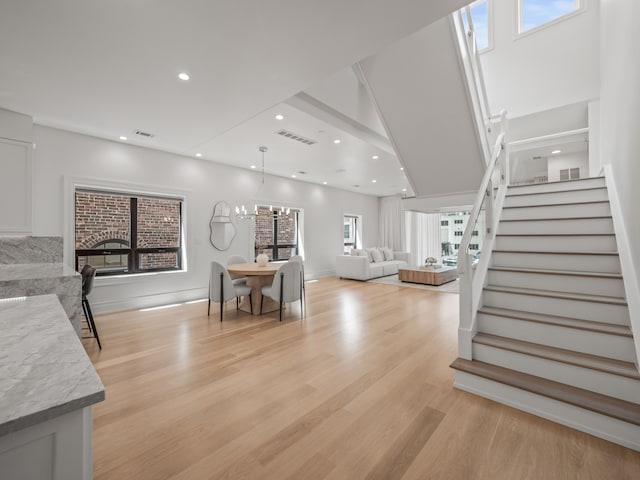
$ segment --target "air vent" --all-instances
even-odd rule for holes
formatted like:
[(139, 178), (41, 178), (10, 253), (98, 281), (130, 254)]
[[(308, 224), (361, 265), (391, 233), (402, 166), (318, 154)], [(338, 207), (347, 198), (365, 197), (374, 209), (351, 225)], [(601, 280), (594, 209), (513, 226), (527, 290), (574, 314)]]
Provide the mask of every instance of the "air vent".
[(534, 156), (533, 155), (532, 160), (538, 160), (542, 159), (542, 156)]
[(134, 134), (147, 138), (154, 138), (155, 136), (155, 134), (138, 130), (134, 132), (136, 133)]
[(289, 131), (282, 129), (275, 132), (277, 134), (305, 144), (308, 145), (313, 145), (317, 143), (317, 141), (313, 140), (307, 138)]
[(306, 173), (308, 172), (304, 171), (300, 170), (302, 171), (298, 171), (298, 174), (303, 175), (308, 174)]

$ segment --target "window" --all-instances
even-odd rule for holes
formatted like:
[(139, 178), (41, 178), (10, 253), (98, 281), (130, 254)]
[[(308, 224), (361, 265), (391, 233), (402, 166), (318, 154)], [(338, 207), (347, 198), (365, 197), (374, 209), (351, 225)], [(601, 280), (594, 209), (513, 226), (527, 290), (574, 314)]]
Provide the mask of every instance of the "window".
[(441, 220), (441, 226), (448, 226), (449, 224), (448, 220)]
[(561, 169), (559, 172), (561, 181), (580, 179), (580, 169), (578, 168), (571, 168), (569, 169)]
[(478, 230), (473, 230), (472, 232), (472, 236), (478, 236)]
[(463, 236), (463, 232), (461, 231), (455, 231), (454, 234), (454, 236)]
[(110, 192), (75, 189), (75, 247), (76, 269), (80, 270), (86, 263), (96, 267), (98, 276), (132, 274), (147, 272), (181, 270), (182, 266), (182, 200), (178, 198), (143, 196), (118, 192)]
[(274, 207), (258, 206), (255, 221), (255, 254), (264, 253), (268, 256), (270, 261), (283, 260), (287, 260), (293, 255), (297, 255), (299, 250), (298, 243), (299, 210), (287, 209)]
[(519, 0), (519, 33), (524, 33), (530, 31), (559, 19), (567, 16), (582, 9), (582, 0)]
[(477, 244), (469, 244), (469, 250), (477, 250), (479, 249), (479, 245)]
[[(490, 13), (490, 6), (488, 0), (479, 0), (470, 4), (470, 8), (474, 29), (477, 47), (479, 52), (490, 49), (492, 45), (490, 29), (491, 28)], [(462, 15), (465, 31), (468, 31), (469, 29), (466, 13), (463, 11)]]
[(358, 217), (353, 215), (344, 215), (344, 247), (343, 254), (349, 254), (352, 248), (357, 248), (358, 241), (359, 241), (357, 232), (358, 224)]
[(464, 220), (462, 219), (456, 219), (455, 221), (454, 219), (454, 224), (464, 224)]

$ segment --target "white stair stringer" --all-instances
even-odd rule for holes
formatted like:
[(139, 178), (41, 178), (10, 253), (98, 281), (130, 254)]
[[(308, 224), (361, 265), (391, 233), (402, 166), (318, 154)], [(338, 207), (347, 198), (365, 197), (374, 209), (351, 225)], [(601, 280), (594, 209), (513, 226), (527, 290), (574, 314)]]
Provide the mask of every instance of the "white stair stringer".
[(573, 181), (509, 187), (502, 209), (479, 307), (475, 317), (475, 335), (471, 343), (471, 360), (457, 359), (451, 366), (456, 369), (456, 387), (464, 389), (635, 449), (640, 451), (640, 375), (637, 363), (638, 358), (633, 336), (605, 179), (600, 177)]

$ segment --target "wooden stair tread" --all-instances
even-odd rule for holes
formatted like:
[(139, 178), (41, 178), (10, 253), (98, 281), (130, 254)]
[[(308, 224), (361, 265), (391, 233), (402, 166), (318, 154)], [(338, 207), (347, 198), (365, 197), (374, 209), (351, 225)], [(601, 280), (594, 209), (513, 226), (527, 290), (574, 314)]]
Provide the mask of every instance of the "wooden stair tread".
[(488, 270), (506, 272), (526, 273), (537, 274), (542, 274), (561, 275), (583, 277), (590, 277), (606, 279), (622, 279), (622, 275), (613, 273), (588, 272), (576, 271), (560, 270), (540, 269), (520, 267), (492, 267), (488, 267)]
[(561, 203), (534, 205), (527, 205), (507, 206), (503, 206), (503, 210), (509, 209), (530, 208), (542, 208), (559, 206), (580, 205), (606, 204), (610, 202), (607, 200), (605, 201), (593, 201), (573, 202)]
[(545, 251), (523, 250), (512, 250), (494, 249), (493, 252), (496, 253), (507, 253), (530, 254), (547, 254), (570, 255), (599, 255), (603, 256), (607, 255), (612, 256), (618, 256), (618, 252), (584, 251), (585, 252), (564, 251), (566, 252), (558, 251)]
[(620, 420), (640, 426), (640, 404), (633, 403), (539, 377), (478, 361), (472, 361), (458, 358), (449, 366), (457, 370), (471, 374), (556, 400)]
[(591, 177), (569, 180), (560, 180), (541, 183), (537, 183), (518, 185), (508, 185), (508, 189), (514, 189), (521, 188), (525, 187), (538, 186), (542, 187), (546, 185), (563, 183), (568, 184), (576, 182), (580, 182), (596, 180), (600, 179), (605, 180), (605, 176), (597, 176), (595, 177)]
[(546, 218), (540, 217), (542, 218), (516, 219), (500, 219), (500, 222), (533, 221), (553, 221), (580, 220), (603, 219), (610, 219), (613, 217), (610, 215), (606, 216), (591, 216), (569, 217), (560, 217)]
[(584, 301), (586, 302), (601, 303), (624, 306), (628, 306), (625, 299), (620, 297), (602, 296), (554, 291), (548, 290), (533, 289), (492, 285), (488, 285), (482, 290), (487, 291), (518, 294), (570, 300)]
[(484, 306), (477, 311), (484, 314), (503, 317), (511, 319), (527, 321), (583, 330), (606, 334), (628, 337), (633, 338), (632, 332), (628, 326), (579, 319), (567, 317), (556, 316), (495, 307)]
[(473, 343), (480, 344), (514, 352), (581, 367), (630, 378), (640, 381), (640, 374), (633, 363), (598, 356), (554, 347), (483, 333), (477, 333), (473, 339)]
[[(508, 197), (521, 197), (535, 195), (540, 195), (562, 193), (581, 192), (593, 190), (607, 190), (607, 186), (596, 187), (592, 187), (577, 189), (558, 190), (537, 192), (523, 193), (509, 193), (509, 188), (515, 188), (519, 186), (515, 186), (513, 187), (508, 187), (506, 195)], [(521, 185), (530, 187), (531, 185)], [(545, 183), (541, 185), (546, 185)]]
[(507, 234), (501, 233), (497, 233), (496, 236), (507, 237), (564, 237), (597, 237), (606, 236), (615, 237), (615, 233), (513, 233)]

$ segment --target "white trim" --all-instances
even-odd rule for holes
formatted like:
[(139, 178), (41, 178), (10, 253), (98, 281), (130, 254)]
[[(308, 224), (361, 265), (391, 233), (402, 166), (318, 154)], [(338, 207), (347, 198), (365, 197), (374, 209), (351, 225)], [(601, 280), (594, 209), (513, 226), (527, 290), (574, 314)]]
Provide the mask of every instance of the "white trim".
[(632, 331), (636, 353), (636, 368), (640, 369), (640, 287), (638, 283), (638, 276), (633, 264), (632, 257), (631, 243), (627, 234), (612, 167), (609, 163), (603, 166), (606, 182), (618, 251), (629, 313), (630, 323), (630, 327)]
[(187, 252), (190, 251), (188, 232), (188, 200), (192, 191), (156, 185), (147, 185), (111, 180), (84, 177), (64, 176), (63, 222), (63, 262), (71, 268), (75, 268), (75, 189), (102, 189), (113, 192), (129, 194), (170, 197), (181, 199), (182, 203), (182, 247), (182, 269), (178, 271), (139, 273), (112, 277), (110, 281), (104, 281), (105, 277), (96, 278), (96, 287), (103, 285), (125, 284), (124, 279), (138, 278), (142, 275), (175, 273), (188, 272), (188, 257)]
[(24, 196), (19, 199), (25, 207), (25, 214), (22, 224), (10, 225), (5, 225), (0, 228), (0, 236), (27, 235), (31, 235), (33, 227), (32, 223), (33, 217), (32, 185), (33, 183), (33, 143), (0, 137), (0, 143), (22, 148), (26, 151), (24, 157), (26, 174)]
[(522, 0), (518, 0), (518, 1), (515, 11), (516, 15), (515, 24), (516, 26), (514, 40), (517, 40), (548, 28), (572, 18), (587, 11), (587, 0), (574, 0), (576, 6), (575, 10), (526, 31), (522, 31)]
[(180, 303), (207, 298), (209, 293), (208, 287), (200, 287), (198, 288), (153, 294), (130, 297), (127, 298), (101, 302), (96, 299), (92, 298), (91, 305), (93, 312), (98, 314), (105, 313), (111, 313), (121, 311), (148, 308), (176, 303)]
[(640, 452), (640, 427), (635, 425), (552, 399), (461, 371), (455, 371), (454, 387), (532, 414), (626, 447)]
[[(475, 7), (483, 3), (487, 3), (487, 26), (488, 46), (483, 49), (478, 49), (477, 51), (480, 55), (493, 50), (494, 48), (494, 33), (493, 4), (493, 0), (476, 0), (467, 6), (472, 10)], [(475, 25), (475, 20), (474, 23), (474, 33), (476, 32)], [(476, 40), (476, 47), (477, 45), (477, 34), (475, 34)]]

